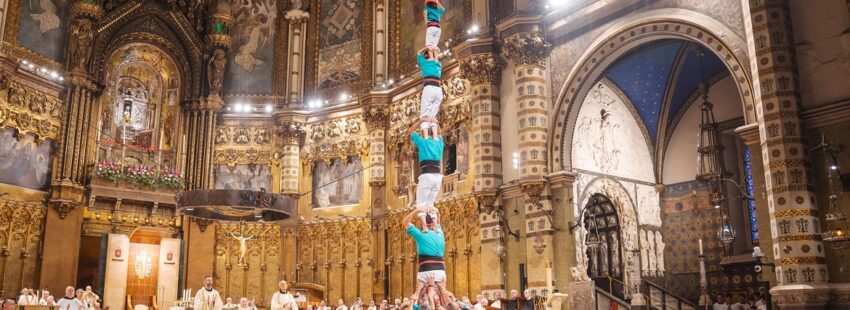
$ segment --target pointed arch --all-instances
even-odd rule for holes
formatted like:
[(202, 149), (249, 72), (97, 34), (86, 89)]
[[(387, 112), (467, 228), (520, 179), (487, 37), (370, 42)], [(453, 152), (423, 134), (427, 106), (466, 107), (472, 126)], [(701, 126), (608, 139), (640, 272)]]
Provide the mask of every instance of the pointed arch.
[(91, 63), (90, 72), (93, 79), (103, 82), (106, 76), (107, 61), (113, 54), (124, 46), (134, 43), (148, 43), (162, 50), (177, 64), (187, 64), (179, 68), (182, 81), (180, 88), (181, 99), (185, 101), (195, 98), (200, 98), (202, 94), (204, 47), (203, 42), (186, 18), (178, 12), (164, 8), (160, 3), (152, 2), (130, 1), (103, 18), (97, 29), (93, 50), (94, 58)]

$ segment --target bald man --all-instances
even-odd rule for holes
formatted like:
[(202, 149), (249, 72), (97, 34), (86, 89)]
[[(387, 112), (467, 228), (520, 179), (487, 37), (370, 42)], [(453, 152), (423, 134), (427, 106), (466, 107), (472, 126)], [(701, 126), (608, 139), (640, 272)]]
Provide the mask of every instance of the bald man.
[(293, 295), (289, 291), (288, 283), (284, 280), (281, 280), (278, 285), (279, 291), (275, 292), (272, 297), (271, 302), (270, 310), (298, 310), (298, 306)]
[(68, 286), (65, 290), (65, 294), (57, 303), (59, 310), (82, 310), (82, 302), (77, 299), (75, 295), (75, 290), (73, 286)]

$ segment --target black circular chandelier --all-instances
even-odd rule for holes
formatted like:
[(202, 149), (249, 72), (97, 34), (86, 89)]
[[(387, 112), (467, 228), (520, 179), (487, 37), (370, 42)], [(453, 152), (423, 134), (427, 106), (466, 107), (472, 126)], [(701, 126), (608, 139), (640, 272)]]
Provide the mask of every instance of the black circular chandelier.
[(237, 221), (253, 222), (258, 221), (278, 221), (290, 218), (297, 206), (296, 200), (288, 196), (261, 191), (241, 190), (225, 190), (193, 190), (180, 192), (175, 197), (178, 211), (182, 214), (192, 217), (214, 220)]

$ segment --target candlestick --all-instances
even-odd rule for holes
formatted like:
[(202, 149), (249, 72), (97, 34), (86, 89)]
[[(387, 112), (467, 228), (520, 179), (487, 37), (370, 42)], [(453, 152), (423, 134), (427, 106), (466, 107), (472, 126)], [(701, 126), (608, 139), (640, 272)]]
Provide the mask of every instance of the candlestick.
[(552, 271), (553, 273), (552, 267), (550, 262), (547, 262), (546, 273), (546, 285), (549, 292), (550, 294), (553, 290), (553, 276)]
[(699, 255), (704, 255), (703, 248), (703, 240), (701, 239), (699, 239)]

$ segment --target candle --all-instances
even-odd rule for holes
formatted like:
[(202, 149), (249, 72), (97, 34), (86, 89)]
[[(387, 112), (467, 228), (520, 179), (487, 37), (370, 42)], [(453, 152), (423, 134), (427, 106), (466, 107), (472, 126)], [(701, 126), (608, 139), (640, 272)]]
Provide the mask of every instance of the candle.
[(699, 255), (704, 255), (703, 250), (703, 240), (701, 239), (699, 239)]
[(547, 289), (551, 292), (553, 288), (553, 277), (551, 263), (547, 263), (546, 272), (546, 283)]

